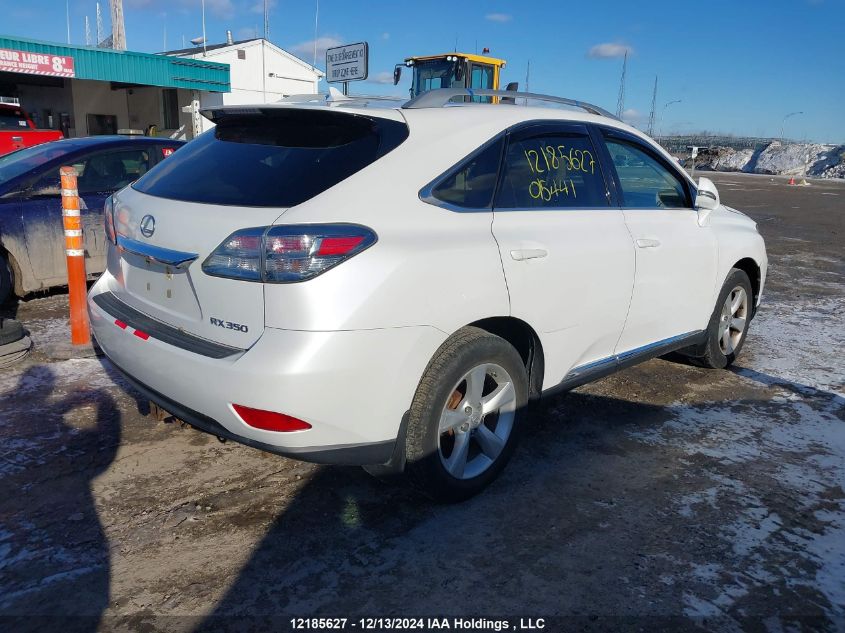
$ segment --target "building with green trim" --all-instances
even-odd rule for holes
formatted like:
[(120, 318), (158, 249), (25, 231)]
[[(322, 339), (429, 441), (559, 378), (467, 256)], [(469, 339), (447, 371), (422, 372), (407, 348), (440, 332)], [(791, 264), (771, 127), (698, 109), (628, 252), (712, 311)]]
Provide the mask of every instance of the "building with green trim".
[(41, 128), (61, 129), (67, 137), (71, 137), (127, 131), (191, 138), (198, 127), (196, 108), (202, 98), (213, 93), (228, 93), (231, 89), (229, 65), (199, 59), (53, 43), (21, 38), (0, 36), (0, 98), (19, 102)]

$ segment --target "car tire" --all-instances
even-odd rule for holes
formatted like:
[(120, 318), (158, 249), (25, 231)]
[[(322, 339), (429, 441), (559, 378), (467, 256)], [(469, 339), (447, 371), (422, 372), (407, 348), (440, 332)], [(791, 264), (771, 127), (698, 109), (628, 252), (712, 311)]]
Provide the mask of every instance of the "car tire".
[(14, 287), (14, 283), (12, 274), (11, 265), (7, 257), (2, 254), (0, 250), (0, 305), (2, 305), (10, 298), (13, 293)]
[(405, 441), (406, 459), (405, 472), (412, 485), (437, 502), (454, 502), (464, 500), (480, 492), (495, 479), (506, 465), (515, 447), (520, 426), (528, 400), (528, 377), (523, 361), (515, 348), (502, 338), (475, 327), (465, 327), (458, 331), (441, 346), (425, 370), (411, 404)]
[(691, 359), (694, 363), (707, 368), (722, 369), (731, 365), (739, 355), (746, 338), (748, 329), (753, 313), (753, 292), (749, 277), (744, 271), (734, 268), (730, 272), (723, 286), (708, 325), (703, 353)]
[(0, 318), (0, 346), (16, 342), (22, 339), (26, 334), (21, 323), (18, 321), (11, 319)]

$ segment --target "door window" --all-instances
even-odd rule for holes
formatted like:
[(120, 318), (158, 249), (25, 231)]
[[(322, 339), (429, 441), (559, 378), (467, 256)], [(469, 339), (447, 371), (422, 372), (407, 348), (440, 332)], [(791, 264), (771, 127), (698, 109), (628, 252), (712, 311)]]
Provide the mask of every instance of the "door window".
[(492, 88), (493, 82), (493, 67), (489, 65), (472, 64), (470, 88), (488, 89)]
[(634, 143), (614, 138), (606, 138), (606, 144), (616, 170), (622, 190), (622, 206), (628, 208), (692, 208), (687, 187), (683, 181), (650, 152)]
[[(136, 149), (108, 152), (103, 152), (78, 158), (72, 162), (78, 173), (78, 190), (80, 195), (101, 192), (112, 192), (122, 188), (146, 173), (150, 166), (148, 149)], [(60, 194), (59, 168), (54, 168), (45, 173), (31, 187), (32, 196), (51, 196)]]
[(464, 208), (479, 209), (490, 207), (495, 189), (501, 153), (503, 138), (500, 138), (464, 161), (434, 187), (431, 195), (439, 201)]
[(605, 184), (594, 148), (588, 135), (580, 132), (553, 132), (525, 137), (512, 137), (509, 143), (504, 165), (502, 183), (494, 206), (498, 209), (563, 208), (586, 208), (609, 207), (609, 202)]

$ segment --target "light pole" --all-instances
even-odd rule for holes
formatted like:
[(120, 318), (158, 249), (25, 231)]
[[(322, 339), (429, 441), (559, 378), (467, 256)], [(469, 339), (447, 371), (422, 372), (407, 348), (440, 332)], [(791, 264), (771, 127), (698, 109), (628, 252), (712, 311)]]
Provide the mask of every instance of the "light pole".
[(792, 112), (787, 114), (783, 117), (781, 129), (780, 140), (783, 145), (784, 139), (784, 128), (786, 120), (793, 116), (798, 115), (804, 115), (803, 111)]
[(672, 100), (664, 104), (661, 114), (660, 121), (660, 127), (659, 125), (660, 133), (659, 138), (662, 142), (663, 136), (663, 123), (665, 115), (666, 109), (671, 105), (682, 102), (681, 98), (676, 100)]

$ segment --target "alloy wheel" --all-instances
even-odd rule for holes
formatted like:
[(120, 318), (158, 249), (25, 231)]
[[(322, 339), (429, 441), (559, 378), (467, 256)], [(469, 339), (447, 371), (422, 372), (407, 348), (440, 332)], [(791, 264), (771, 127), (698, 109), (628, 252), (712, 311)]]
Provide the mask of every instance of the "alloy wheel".
[(455, 386), (445, 404), (439, 421), (438, 436), (438, 450), (441, 461), (446, 470), (456, 479), (471, 479), (486, 471), (496, 460), (503, 450), (512, 431), (516, 410), (516, 393), (512, 378), (501, 366), (489, 362), (475, 367), (465, 374)]

